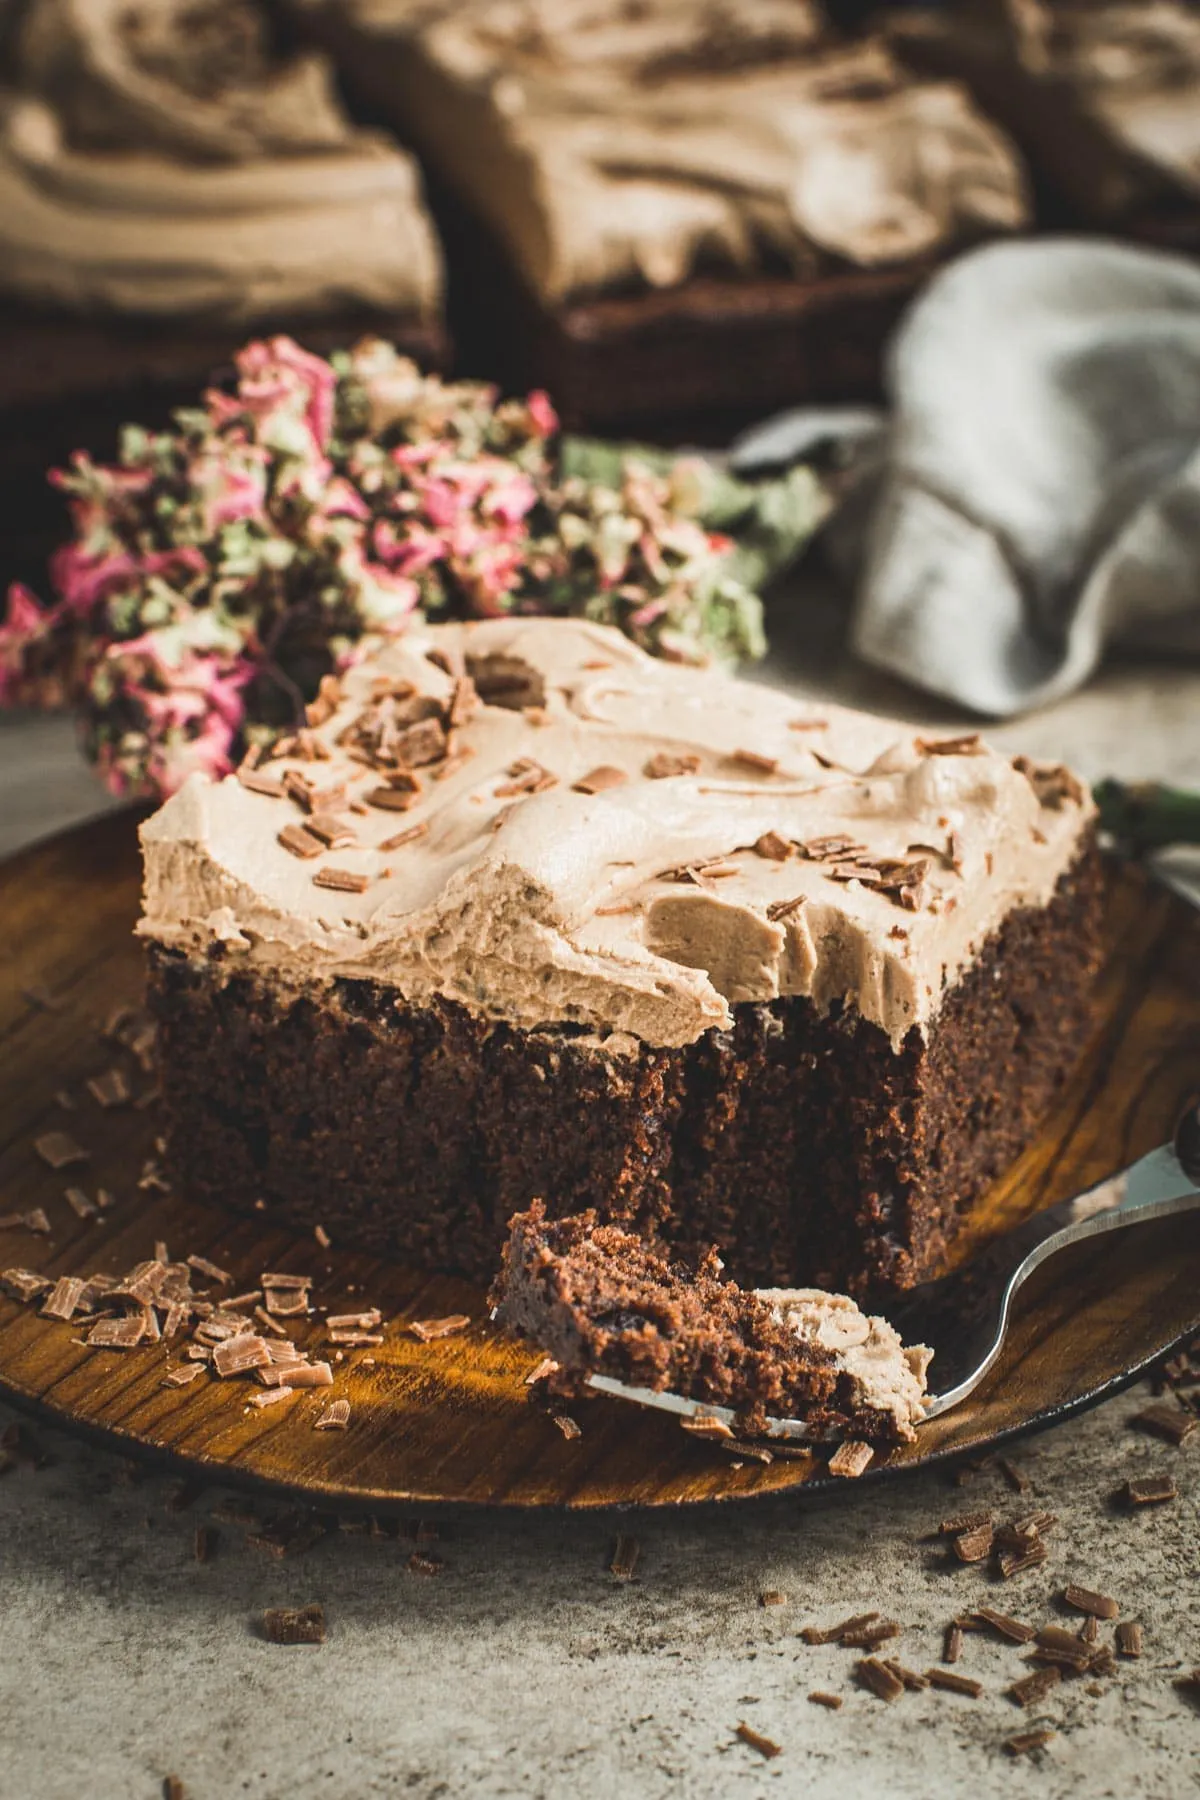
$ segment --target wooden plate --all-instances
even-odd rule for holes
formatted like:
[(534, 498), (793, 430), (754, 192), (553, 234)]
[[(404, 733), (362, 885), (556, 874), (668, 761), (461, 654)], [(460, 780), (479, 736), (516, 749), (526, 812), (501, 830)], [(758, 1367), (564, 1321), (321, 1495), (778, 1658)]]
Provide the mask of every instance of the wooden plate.
[[(83, 1348), (76, 1329), (0, 1295), (0, 1391), (63, 1425), (100, 1434), (127, 1452), (157, 1453), (224, 1482), (259, 1482), (343, 1507), (450, 1501), (531, 1506), (669, 1505), (825, 1486), (824, 1457), (804, 1452), (766, 1464), (742, 1462), (684, 1435), (672, 1421), (611, 1399), (574, 1406), (582, 1435), (570, 1440), (529, 1399), (524, 1383), (538, 1356), (488, 1326), (482, 1294), (462, 1283), (300, 1241), (261, 1222), (188, 1206), (138, 1181), (155, 1135), (153, 1109), (100, 1108), (84, 1081), (120, 1061), (143, 1091), (149, 1079), (99, 1032), (114, 1006), (139, 994), (140, 952), (130, 933), (138, 908), (139, 869), (132, 816), (121, 813), (39, 846), (0, 871), (0, 1213), (43, 1206), (53, 1224), (49, 1237), (18, 1228), (0, 1232), (0, 1268), (21, 1265), (53, 1275), (124, 1271), (163, 1239), (175, 1255), (201, 1253), (233, 1271), (237, 1289), (253, 1286), (262, 1270), (279, 1267), (316, 1276), (315, 1299), (337, 1312), (378, 1304), (388, 1323), (382, 1347), (345, 1352), (334, 1391), (352, 1402), (350, 1430), (315, 1432), (313, 1422), (330, 1390), (254, 1413), (245, 1381), (200, 1379), (185, 1389), (162, 1385), (170, 1353), (160, 1346), (124, 1352)], [(1165, 1139), (1179, 1110), (1200, 1088), (1200, 923), (1183, 904), (1127, 870), (1115, 880), (1108, 916), (1109, 957), (1097, 999), (1096, 1030), (1083, 1066), (1039, 1141), (988, 1198), (977, 1239), (1085, 1186)], [(1054, 1260), (1023, 1295), (1007, 1353), (977, 1395), (863, 1478), (876, 1480), (1052, 1422), (1117, 1390), (1185, 1335), (1200, 1329), (1200, 1216), (1103, 1238)], [(52, 1129), (67, 1130), (92, 1153), (88, 1166), (53, 1173), (35, 1155), (34, 1138)], [(465, 1312), (475, 1321), (464, 1335), (421, 1344), (402, 1321)], [(95, 1221), (77, 1218), (63, 1197), (67, 1183), (111, 1189), (116, 1202)], [(64, 1089), (77, 1103), (68, 1113), (54, 1099)]]

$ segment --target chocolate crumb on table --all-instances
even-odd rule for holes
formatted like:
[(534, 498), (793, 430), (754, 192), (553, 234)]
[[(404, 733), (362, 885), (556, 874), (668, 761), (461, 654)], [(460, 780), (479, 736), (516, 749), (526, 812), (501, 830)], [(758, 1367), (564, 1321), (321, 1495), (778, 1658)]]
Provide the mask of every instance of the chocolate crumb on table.
[(1059, 1626), (1047, 1625), (1039, 1628), (1034, 1641), (1035, 1647), (1030, 1660), (1060, 1666), (1076, 1673), (1087, 1668), (1092, 1658), (1092, 1648), (1073, 1633)]
[(582, 1435), (582, 1429), (574, 1418), (564, 1413), (556, 1412), (550, 1415), (554, 1424), (559, 1430), (565, 1439), (570, 1441), (579, 1439)]
[(787, 1604), (787, 1596), (779, 1590), (771, 1589), (761, 1590), (758, 1596), (759, 1607), (766, 1608), (781, 1606)]
[(960, 1658), (964, 1639), (963, 1629), (956, 1623), (952, 1623), (945, 1628), (943, 1647), (942, 1661), (947, 1664), (952, 1664), (958, 1662)]
[(1142, 1624), (1134, 1621), (1121, 1621), (1116, 1625), (1115, 1640), (1116, 1655), (1126, 1659), (1136, 1659), (1142, 1656), (1144, 1637)]
[(414, 1549), (407, 1560), (406, 1566), (410, 1572), (428, 1576), (436, 1576), (443, 1572), (445, 1565), (441, 1557), (426, 1551)]
[(903, 1681), (881, 1661), (872, 1657), (858, 1659), (854, 1666), (854, 1672), (857, 1680), (880, 1698), (888, 1702), (896, 1701), (906, 1690)]
[(1025, 1708), (1036, 1704), (1061, 1682), (1062, 1672), (1058, 1666), (1051, 1665), (1043, 1667), (1011, 1684), (1006, 1691), (1009, 1697), (1018, 1705)]
[(893, 1639), (901, 1635), (902, 1627), (897, 1620), (882, 1619), (841, 1631), (838, 1641), (845, 1647), (873, 1650), (880, 1644)]
[(953, 1554), (960, 1562), (970, 1564), (986, 1560), (991, 1554), (996, 1539), (992, 1524), (988, 1523), (957, 1534), (952, 1541)]
[(735, 1729), (735, 1736), (769, 1760), (781, 1755), (781, 1746), (746, 1723), (740, 1721)]
[(214, 1526), (198, 1525), (195, 1529), (193, 1544), (194, 1560), (199, 1563), (205, 1563), (212, 1559), (219, 1541), (219, 1532)]
[(1120, 1609), (1116, 1599), (1070, 1582), (1063, 1591), (1062, 1598), (1065, 1605), (1077, 1611), (1094, 1616), (1098, 1620), (1111, 1620), (1116, 1618)]
[(1181, 1445), (1197, 1427), (1200, 1421), (1175, 1401), (1165, 1401), (1146, 1408), (1134, 1415), (1128, 1422), (1177, 1446)]
[(162, 1800), (186, 1800), (186, 1792), (183, 1781), (176, 1775), (169, 1775), (163, 1778), (162, 1789)]
[(323, 1607), (320, 1603), (311, 1603), (302, 1607), (266, 1609), (262, 1616), (263, 1634), (269, 1642), (282, 1645), (321, 1644), (326, 1641), (326, 1625)]
[(618, 1581), (629, 1581), (634, 1577), (640, 1557), (640, 1545), (637, 1539), (630, 1535), (621, 1534), (617, 1537), (608, 1566), (609, 1573)]
[(1053, 1740), (1057, 1733), (1052, 1729), (1046, 1727), (1014, 1735), (1005, 1741), (1004, 1747), (1007, 1753), (1015, 1757), (1026, 1754), (1043, 1748)]
[(811, 1645), (823, 1645), (838, 1642), (843, 1642), (846, 1635), (859, 1629), (878, 1619), (880, 1615), (876, 1610), (852, 1616), (831, 1627), (826, 1628), (807, 1626), (801, 1628), (799, 1635), (802, 1641)]
[(1036, 1635), (1036, 1627), (1029, 1625), (989, 1607), (974, 1608), (972, 1617), (1005, 1639), (1020, 1644), (1032, 1642)]
[(842, 1696), (819, 1690), (813, 1690), (807, 1696), (809, 1702), (835, 1711), (841, 1709), (844, 1703)]
[(974, 1699), (980, 1698), (984, 1691), (983, 1683), (948, 1669), (933, 1665), (925, 1671), (925, 1678), (930, 1686), (959, 1694)]

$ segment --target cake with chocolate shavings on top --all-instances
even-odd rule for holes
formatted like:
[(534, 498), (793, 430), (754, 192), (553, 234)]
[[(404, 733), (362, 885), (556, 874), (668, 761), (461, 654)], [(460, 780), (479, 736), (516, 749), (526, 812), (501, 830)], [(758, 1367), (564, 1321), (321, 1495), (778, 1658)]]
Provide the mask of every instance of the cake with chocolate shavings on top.
[(1029, 1143), (1088, 1040), (1103, 885), (1091, 798), (1068, 770), (1012, 759), (972, 733), (931, 738), (902, 723), (796, 699), (717, 671), (650, 657), (617, 631), (579, 619), (503, 618), (408, 628), (327, 681), (308, 721), (221, 781), (195, 773), (142, 828), (150, 1004), (158, 1025), (169, 1167), (178, 1192), (310, 1233), (320, 1225), (339, 1245), (491, 1281), (512, 1218), (539, 1197), (560, 1217), (589, 1210), (697, 1265), (713, 1245), (739, 1283), (854, 1293), (908, 1287), (935, 1274), (989, 1184)]

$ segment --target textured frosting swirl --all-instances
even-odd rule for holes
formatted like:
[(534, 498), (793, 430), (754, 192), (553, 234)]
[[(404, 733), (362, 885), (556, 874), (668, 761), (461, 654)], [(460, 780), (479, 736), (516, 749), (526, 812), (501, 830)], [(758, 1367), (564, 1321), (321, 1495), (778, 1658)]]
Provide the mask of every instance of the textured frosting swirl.
[(9, 58), (13, 87), (0, 94), (0, 288), (25, 299), (79, 310), (104, 309), (154, 315), (201, 315), (239, 323), (281, 312), (322, 313), (355, 304), (427, 317), (436, 311), (440, 290), (440, 257), (419, 194), (415, 164), (384, 137), (353, 128), (340, 108), (325, 58), (310, 53), (284, 61), (269, 55), (258, 15), (236, 0), (146, 0), (134, 8), (119, 0), (31, 0)]
[(716, 0), (709, 6), (654, 0), (624, 12), (587, 0), (294, 0), (295, 11), (324, 29), (362, 81), (431, 160), (499, 231), (532, 287), (549, 300), (628, 287), (670, 287), (701, 271), (808, 271), (833, 257), (868, 267), (907, 261), (983, 233), (1019, 227), (1027, 218), (1022, 176), (1006, 139), (955, 85), (907, 77), (880, 40), (847, 45), (831, 37), (816, 7), (758, 0)]
[[(283, 755), (240, 779), (193, 776), (142, 828), (145, 868), (144, 936), (190, 952), (224, 945), (226, 966), (264, 965), (292, 984), (349, 976), (381, 981), (418, 1006), (443, 996), (480, 1015), (530, 1027), (561, 1024), (675, 1046), (730, 1023), (733, 1004), (803, 993), (822, 1008), (845, 1001), (886, 1031), (894, 1046), (935, 1017), (943, 997), (1011, 909), (1044, 904), (1078, 853), (1092, 802), (1065, 771), (1018, 766), (974, 737), (929, 744), (898, 722), (794, 701), (759, 684), (652, 660), (614, 631), (581, 622), (510, 619), (415, 629), (351, 669), (319, 710), (333, 710)], [(305, 818), (315, 808), (320, 838), (309, 841)], [(473, 708), (466, 668), (482, 696)]]

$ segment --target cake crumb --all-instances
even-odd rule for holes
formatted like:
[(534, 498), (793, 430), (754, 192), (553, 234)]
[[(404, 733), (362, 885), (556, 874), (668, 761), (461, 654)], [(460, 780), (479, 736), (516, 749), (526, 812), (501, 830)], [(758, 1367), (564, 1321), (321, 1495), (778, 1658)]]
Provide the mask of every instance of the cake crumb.
[(262, 1631), (269, 1642), (282, 1645), (321, 1644), (326, 1641), (326, 1625), (323, 1607), (320, 1603), (311, 1603), (303, 1607), (266, 1609), (262, 1616)]

